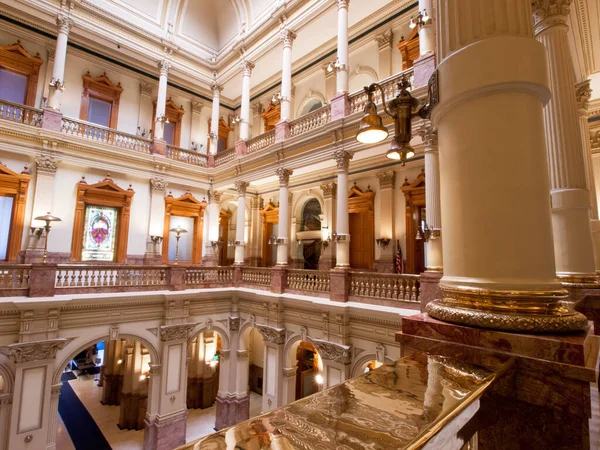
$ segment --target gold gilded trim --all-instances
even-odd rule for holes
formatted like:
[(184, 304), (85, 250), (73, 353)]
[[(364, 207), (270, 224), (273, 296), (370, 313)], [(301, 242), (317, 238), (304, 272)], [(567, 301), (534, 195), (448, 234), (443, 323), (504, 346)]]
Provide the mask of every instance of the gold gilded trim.
[(600, 289), (600, 279), (597, 274), (593, 274), (581, 276), (573, 275), (564, 275), (558, 274), (557, 277), (562, 284), (566, 288), (577, 288), (596, 289)]

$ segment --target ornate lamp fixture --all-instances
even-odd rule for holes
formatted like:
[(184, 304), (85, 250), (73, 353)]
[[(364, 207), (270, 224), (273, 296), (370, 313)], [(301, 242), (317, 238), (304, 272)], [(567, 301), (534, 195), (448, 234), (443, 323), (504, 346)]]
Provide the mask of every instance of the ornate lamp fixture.
[(150, 238), (153, 244), (160, 244), (162, 241), (163, 237), (161, 236), (155, 235), (151, 235)]
[(46, 215), (37, 217), (34, 219), (46, 222), (44, 228), (46, 233), (46, 237), (44, 245), (44, 251), (42, 259), (42, 263), (47, 263), (48, 250), (48, 238), (51, 227), (50, 223), (53, 222), (63, 221), (59, 217), (53, 216), (49, 211)]
[(423, 11), (419, 11), (416, 17), (414, 19), (411, 15), (410, 23), (409, 24), (409, 28), (412, 29), (416, 28), (417, 26), (422, 27), (431, 23), (432, 21), (431, 17), (430, 17), (427, 12), (425, 8)]
[(415, 156), (415, 150), (409, 145), (412, 138), (412, 118), (416, 115), (427, 119), (431, 107), (430, 104), (424, 105), (415, 113), (413, 111), (419, 104), (418, 100), (412, 96), (408, 90), (410, 84), (405, 76), (397, 83), (398, 91), (395, 98), (388, 102), (385, 101), (385, 94), (380, 84), (374, 83), (364, 89), (369, 97), (364, 109), (365, 114), (361, 120), (356, 138), (359, 142), (369, 144), (380, 142), (387, 138), (388, 132), (384, 125), (381, 117), (377, 112), (377, 107), (374, 102), (374, 93), (376, 89), (380, 90), (384, 111), (394, 119), (395, 133), (391, 143), (391, 147), (386, 156), (391, 159), (401, 161), (402, 165)]
[(267, 243), (270, 245), (280, 245), (285, 243), (283, 238), (279, 238), (274, 235), (273, 235), (269, 237), (268, 236)]
[(279, 104), (281, 99), (282, 99), (282, 96), (280, 92), (275, 93), (277, 94), (274, 93), (272, 97), (271, 102), (274, 106), (275, 105)]
[(169, 119), (168, 118), (165, 114), (162, 114), (156, 118), (156, 122), (165, 123), (170, 123)]
[(232, 117), (231, 121), (232, 125), (235, 125), (241, 122), (241, 120), (242, 120), (240, 116), (236, 114), (236, 115)]
[(169, 230), (171, 233), (175, 233), (176, 241), (176, 250), (174, 264), (178, 264), (178, 255), (179, 241), (181, 237), (181, 235), (186, 233), (189, 232), (185, 229), (184, 229), (179, 225), (175, 228), (173, 228)]
[(420, 226), (417, 230), (416, 236), (416, 240), (425, 240), (427, 243), (430, 239), (433, 240), (437, 239), (440, 235), (440, 230), (432, 229), (428, 226), (425, 221), (424, 224)]
[(214, 241), (210, 241), (211, 245), (213, 248), (213, 249), (217, 249), (222, 247), (223, 243), (223, 241), (219, 239), (219, 240)]
[(64, 91), (64, 81), (61, 82), (60, 80), (54, 78), (50, 81), (49, 86), (53, 87), (58, 90), (63, 91)]
[(390, 242), (390, 238), (377, 238), (376, 240), (376, 244), (380, 247), (385, 250), (389, 244)]
[(340, 59), (336, 57), (336, 59), (328, 63), (327, 69), (327, 72), (331, 73), (332, 71), (341, 69), (345, 68), (345, 65), (340, 63), (339, 60)]

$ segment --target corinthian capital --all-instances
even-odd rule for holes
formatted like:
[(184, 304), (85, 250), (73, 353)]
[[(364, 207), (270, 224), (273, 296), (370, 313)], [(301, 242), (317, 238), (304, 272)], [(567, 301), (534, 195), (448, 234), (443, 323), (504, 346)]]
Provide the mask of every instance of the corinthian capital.
[(350, 0), (337, 0), (338, 9), (348, 9), (349, 4)]
[(349, 161), (353, 158), (353, 154), (347, 151), (339, 149), (334, 152), (334, 158), (337, 165), (338, 171), (342, 171), (347, 172), (349, 169)]
[(42, 174), (54, 176), (61, 161), (47, 155), (44, 155), (39, 157), (35, 158), (36, 165), (36, 169), (38, 174)]
[(219, 98), (221, 91), (222, 93), (223, 87), (220, 85), (215, 81), (211, 86), (211, 89), (213, 93), (213, 97)]
[(323, 196), (326, 198), (335, 196), (337, 193), (337, 185), (335, 182), (331, 182), (333, 183), (324, 184), (320, 186), (320, 187), (323, 192)]
[(389, 30), (377, 36), (376, 37), (376, 42), (377, 40), (379, 50), (388, 49), (386, 48), (391, 48), (393, 44), (393, 34), (392, 30)]
[(285, 186), (287, 187), (289, 183), (289, 179), (293, 172), (292, 170), (283, 168), (278, 168), (276, 172), (279, 178), (280, 184), (280, 186)]
[(291, 47), (296, 37), (296, 35), (292, 30), (285, 28), (280, 31), (280, 37), (283, 43), (284, 47), (288, 46)]
[(158, 67), (160, 71), (160, 75), (163, 76), (168, 76), (171, 66), (172, 65), (170, 60), (162, 60), (158, 62)]
[(56, 22), (58, 27), (58, 32), (61, 33), (68, 35), (73, 25), (73, 21), (68, 15), (63, 12), (60, 12), (57, 16)]
[(211, 189), (208, 190), (207, 195), (210, 203), (219, 203), (221, 198), (221, 193), (211, 188)]
[(247, 188), (249, 185), (249, 183), (244, 181), (237, 181), (234, 183), (239, 196), (240, 195), (245, 195), (247, 190)]
[(570, 9), (569, 6), (571, 0), (532, 0), (532, 9), (535, 32), (536, 35), (549, 28), (556, 26), (567, 26), (567, 18)]
[(249, 61), (245, 60), (241, 62), (241, 67), (243, 76), (247, 76), (250, 77), (253, 69), (255, 68), (255, 64)]
[(425, 147), (425, 151), (437, 149), (438, 141), (437, 130), (430, 123), (428, 126), (424, 127), (420, 133), (419, 133), (422, 139), (423, 143)]
[(590, 85), (590, 81), (589, 79), (575, 85), (576, 93), (576, 98), (578, 109), (583, 110), (587, 113), (588, 105), (592, 94), (592, 90)]

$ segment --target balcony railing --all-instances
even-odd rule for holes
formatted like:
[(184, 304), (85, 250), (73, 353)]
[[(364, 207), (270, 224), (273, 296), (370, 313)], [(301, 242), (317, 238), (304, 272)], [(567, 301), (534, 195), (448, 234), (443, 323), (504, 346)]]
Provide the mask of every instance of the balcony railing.
[(192, 164), (201, 167), (207, 167), (207, 156), (199, 153), (171, 145), (167, 145), (166, 152), (166, 157), (175, 160)]
[(14, 265), (4, 264), (0, 266), (0, 294), (12, 295), (16, 295), (18, 290), (26, 291), (29, 287), (30, 265)]
[(42, 121), (43, 111), (29, 106), (14, 103), (2, 100), (0, 100), (0, 119), (2, 119), (25, 124), (36, 127), (40, 127)]
[[(385, 94), (385, 98), (386, 102), (391, 100), (395, 97), (397, 90), (397, 83), (406, 75), (411, 83), (414, 77), (414, 68), (410, 68), (385, 79), (379, 82), (383, 89)], [(352, 114), (364, 110), (364, 107), (368, 99), (368, 97), (364, 90), (357, 91), (349, 96), (350, 106), (350, 113)], [(374, 93), (374, 99), (376, 104), (380, 104), (382, 103), (380, 90), (376, 90)]]
[(271, 268), (242, 268), (242, 284), (256, 286), (262, 286), (271, 287)]
[(233, 267), (198, 267), (196, 268), (186, 268), (185, 275), (185, 283), (186, 287), (199, 286), (208, 287), (211, 285), (231, 285), (233, 281)]
[(403, 274), (389, 274), (369, 272), (364, 272), (350, 271), (350, 287), (349, 296), (363, 297), (395, 302), (396, 301), (419, 303), (419, 287), (420, 289), (419, 275)]
[(302, 270), (303, 269), (290, 269), (287, 274), (287, 283), (286, 288), (296, 291), (319, 292), (330, 292), (330, 275), (329, 271)]
[(214, 163), (215, 167), (217, 167), (235, 159), (235, 147), (231, 147), (231, 148), (226, 149), (216, 154), (214, 158)]
[(144, 153), (151, 153), (151, 147), (152, 141), (148, 139), (115, 130), (88, 122), (83, 121), (66, 117), (62, 117), (62, 132), (68, 135), (80, 137), (97, 142), (114, 145), (118, 147), (126, 148)]
[(77, 289), (84, 288), (137, 288), (134, 290), (146, 290), (144, 288), (158, 288), (167, 284), (166, 267), (146, 266), (132, 266), (128, 265), (114, 266), (108, 266), (60, 265), (56, 272), (56, 277), (55, 288), (60, 289), (73, 288)]
[(293, 137), (313, 130), (323, 126), (331, 121), (331, 105), (327, 105), (318, 109), (290, 122), (290, 136)]
[(252, 138), (247, 141), (247, 145), (246, 150), (247, 154), (255, 153), (262, 149), (267, 147), (271, 145), (275, 142), (275, 128), (262, 134)]

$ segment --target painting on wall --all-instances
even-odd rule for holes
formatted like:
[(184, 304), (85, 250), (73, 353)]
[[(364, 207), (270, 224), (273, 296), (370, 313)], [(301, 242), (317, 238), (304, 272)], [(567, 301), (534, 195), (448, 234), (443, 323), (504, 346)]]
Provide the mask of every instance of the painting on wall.
[(117, 208), (88, 205), (86, 208), (85, 219), (82, 256), (82, 261), (114, 261), (115, 251), (116, 230), (118, 213)]

